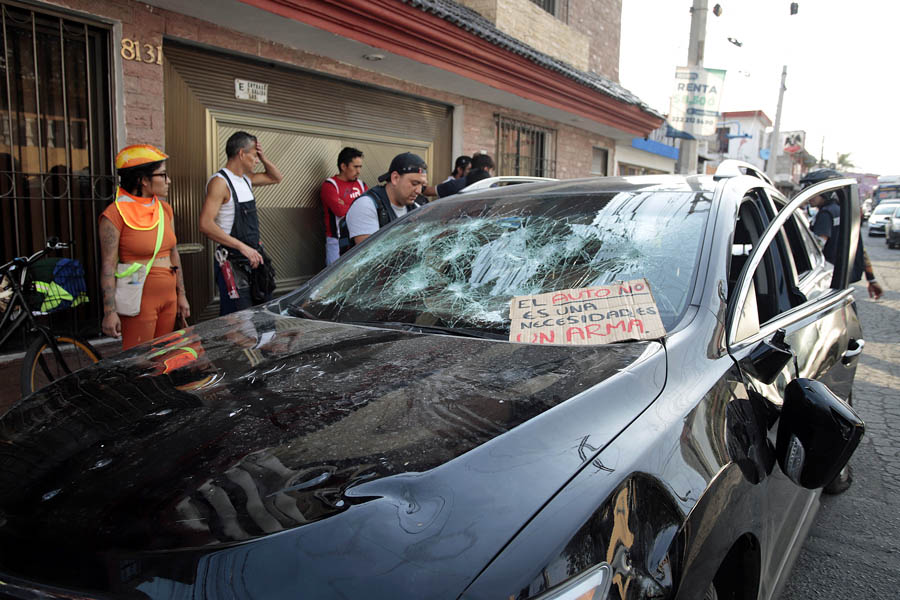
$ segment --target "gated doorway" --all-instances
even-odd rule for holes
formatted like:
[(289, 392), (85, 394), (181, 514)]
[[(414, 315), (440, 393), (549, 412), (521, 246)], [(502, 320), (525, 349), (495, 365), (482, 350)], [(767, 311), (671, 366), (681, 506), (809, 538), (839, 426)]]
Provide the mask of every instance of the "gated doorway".
[(4, 0), (0, 0), (0, 70), (0, 250), (0, 263), (38, 250), (51, 235), (75, 243), (65, 256), (80, 260), (85, 268), (91, 302), (78, 308), (55, 314), (53, 326), (88, 334), (98, 331), (102, 306), (99, 296), (97, 218), (116, 191), (112, 168), (114, 137), (111, 116), (110, 49), (108, 28), (65, 14)]

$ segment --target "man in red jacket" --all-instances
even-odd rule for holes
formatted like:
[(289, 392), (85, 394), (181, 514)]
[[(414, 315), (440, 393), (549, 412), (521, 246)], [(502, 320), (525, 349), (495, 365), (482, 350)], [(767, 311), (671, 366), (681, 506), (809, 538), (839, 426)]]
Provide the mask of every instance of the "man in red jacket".
[(363, 163), (363, 154), (360, 150), (350, 147), (345, 147), (340, 152), (337, 160), (339, 173), (323, 181), (320, 192), (324, 213), (326, 242), (325, 246), (327, 266), (339, 258), (342, 244), (349, 245), (349, 238), (341, 239), (340, 230), (340, 224), (355, 199), (362, 195), (367, 189), (366, 185), (359, 178)]

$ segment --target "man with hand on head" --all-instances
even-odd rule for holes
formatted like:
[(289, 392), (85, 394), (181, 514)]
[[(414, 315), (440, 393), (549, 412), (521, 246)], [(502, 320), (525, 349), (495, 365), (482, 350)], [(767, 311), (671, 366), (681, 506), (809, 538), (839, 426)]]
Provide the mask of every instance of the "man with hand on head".
[[(226, 143), (226, 153), (227, 161), (225, 167), (211, 176), (207, 183), (205, 200), (200, 214), (199, 227), (202, 233), (217, 243), (216, 278), (220, 294), (220, 316), (245, 309), (253, 305), (250, 293), (250, 275), (243, 265), (249, 264), (249, 270), (254, 270), (262, 265), (266, 257), (260, 239), (258, 212), (252, 187), (276, 184), (282, 180), (282, 175), (275, 165), (266, 159), (261, 146), (256, 137), (241, 130), (230, 136)], [(230, 263), (226, 269), (233, 273), (233, 281), (229, 282), (223, 272), (224, 262)], [(264, 172), (254, 172), (257, 163), (262, 163)]]

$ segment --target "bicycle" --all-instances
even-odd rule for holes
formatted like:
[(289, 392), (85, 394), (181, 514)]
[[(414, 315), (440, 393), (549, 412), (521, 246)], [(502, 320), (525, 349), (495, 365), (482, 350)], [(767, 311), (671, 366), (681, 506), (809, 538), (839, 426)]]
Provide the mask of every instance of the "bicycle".
[[(22, 326), (28, 326), (29, 335), (35, 338), (28, 344), (22, 365), (20, 384), (23, 398), (50, 383), (81, 368), (97, 362), (101, 359), (101, 355), (88, 341), (77, 335), (58, 334), (37, 322), (35, 315), (45, 314), (54, 309), (53, 304), (59, 305), (63, 298), (52, 296), (57, 287), (66, 295), (66, 291), (53, 284), (43, 283), (43, 294), (37, 296), (35, 283), (29, 275), (29, 270), (50, 251), (66, 249), (71, 245), (50, 237), (43, 249), (28, 257), (18, 257), (0, 267), (0, 307), (2, 314), (0, 327), (0, 347)], [(72, 300), (70, 295), (64, 300)]]

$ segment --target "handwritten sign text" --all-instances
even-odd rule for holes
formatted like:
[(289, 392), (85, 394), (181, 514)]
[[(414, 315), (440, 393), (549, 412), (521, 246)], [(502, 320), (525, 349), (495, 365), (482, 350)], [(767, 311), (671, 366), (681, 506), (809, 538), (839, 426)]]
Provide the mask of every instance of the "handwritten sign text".
[(648, 283), (643, 278), (609, 285), (514, 297), (510, 302), (510, 341), (523, 343), (561, 345), (595, 345), (635, 339), (654, 339), (666, 335)]

